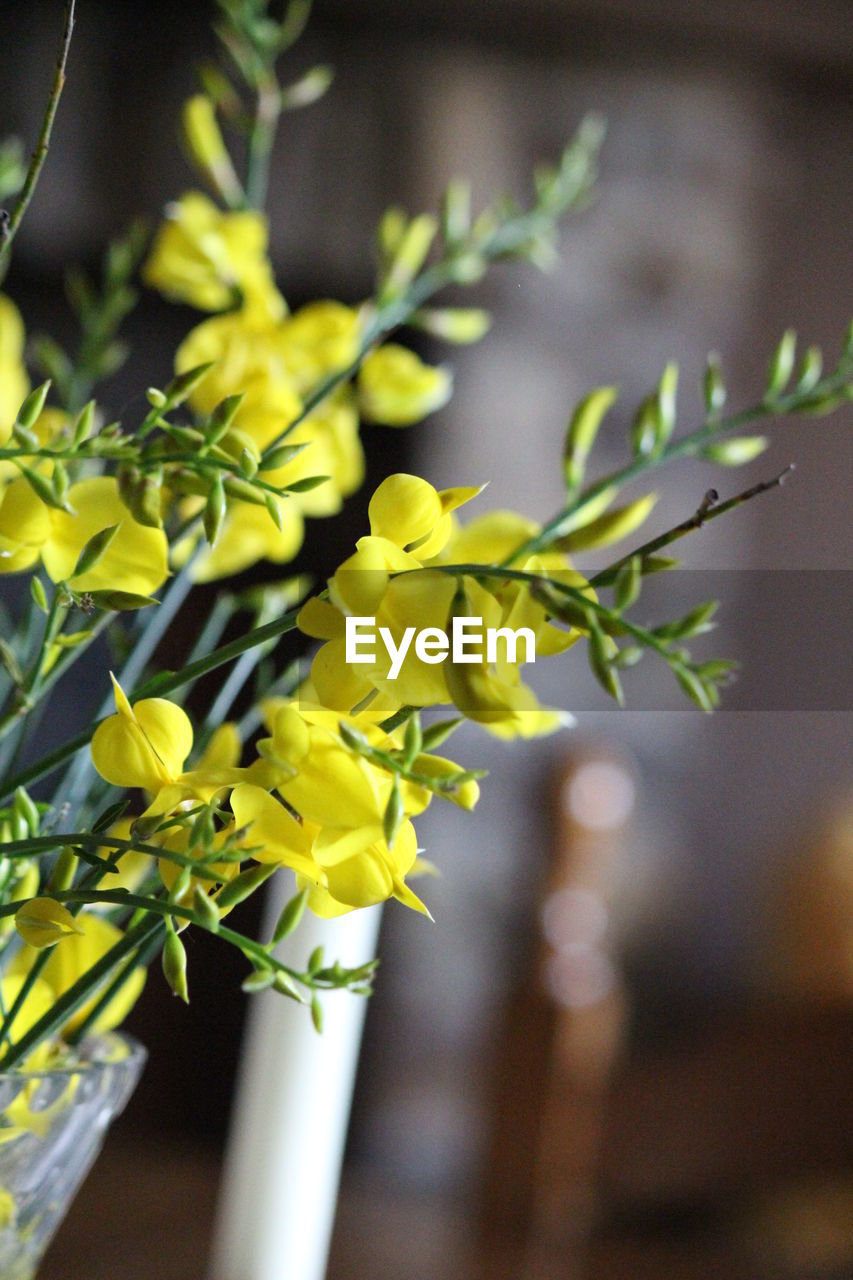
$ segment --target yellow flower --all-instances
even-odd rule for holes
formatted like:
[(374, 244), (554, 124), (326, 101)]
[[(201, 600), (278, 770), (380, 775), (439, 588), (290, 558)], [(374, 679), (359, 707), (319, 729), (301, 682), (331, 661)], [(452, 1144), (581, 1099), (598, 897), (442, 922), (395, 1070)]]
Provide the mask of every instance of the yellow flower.
[[(102, 917), (84, 910), (75, 919), (80, 930), (63, 939), (62, 945), (54, 947), (42, 971), (40, 981), (53, 994), (48, 1008), (62, 996), (122, 938), (121, 931)], [(94, 1031), (103, 1033), (119, 1025), (127, 1017), (145, 985), (146, 970), (139, 966), (99, 1015), (93, 1027)], [(35, 948), (25, 945), (12, 958), (3, 981), (3, 994), (6, 999), (6, 983), (22, 979), (29, 972), (40, 953)], [(84, 1021), (99, 997), (99, 991), (72, 1015), (62, 1028), (62, 1034), (69, 1034)], [(24, 1007), (31, 1026), (40, 1015), (29, 1010), (31, 996)], [(16, 1021), (15, 1031), (22, 1033)]]
[(396, 427), (408, 426), (445, 405), (453, 392), (450, 373), (444, 368), (426, 365), (410, 349), (390, 343), (371, 351), (363, 361), (358, 377), (358, 388), (362, 415), (366, 420)]
[(111, 675), (117, 711), (98, 726), (91, 742), (92, 762), (103, 780), (123, 788), (141, 788), (155, 797), (145, 813), (154, 816), (171, 812), (186, 801), (197, 800), (207, 803), (216, 795), (251, 776), (237, 766), (232, 754), (215, 750), (193, 770), (184, 771), (184, 765), (193, 747), (193, 727), (184, 709), (164, 698), (143, 699), (132, 706), (115, 678)]
[[(392, 896), (411, 908), (429, 914), (404, 880), (417, 861), (417, 841), (409, 817), (422, 811), (431, 799), (431, 792), (405, 782), (400, 786), (405, 816), (390, 849), (383, 835), (383, 817), (393, 785), (391, 775), (353, 753), (342, 741), (337, 730), (340, 717), (324, 708), (278, 703), (272, 707), (272, 737), (259, 745), (267, 761), (279, 774), (275, 789), (301, 818), (303, 845), (295, 849), (293, 828), (269, 804), (260, 788), (236, 789), (231, 798), (239, 825), (263, 817), (260, 832), (264, 846), (277, 852), (276, 859), (294, 868), (304, 885), (311, 888), (309, 904), (316, 914), (331, 915), (346, 909), (371, 905)], [(370, 725), (367, 730), (375, 744), (389, 745), (388, 736)], [(309, 853), (314, 865), (297, 865), (293, 855)], [(246, 807), (248, 802), (257, 807), (258, 813)]]
[(35, 949), (40, 950), (54, 946), (68, 936), (82, 932), (74, 917), (64, 905), (52, 898), (42, 897), (32, 899), (19, 908), (15, 916), (16, 927), (23, 941)]
[(358, 312), (337, 301), (321, 300), (307, 304), (284, 320), (280, 329), (280, 341), (290, 377), (300, 394), (313, 389), (321, 380), (331, 374), (342, 370), (354, 362), (359, 351), (361, 328)]
[(0, 294), (0, 446), (7, 442), (18, 411), (29, 390), (29, 381), (23, 361), (25, 335), (23, 322), (17, 307), (6, 295)]
[[(149, 595), (160, 587), (168, 575), (168, 543), (162, 530), (142, 526), (133, 519), (119, 497), (115, 478), (103, 476), (83, 480), (71, 486), (66, 497), (72, 513), (46, 506), (23, 477), (12, 480), (0, 499), (0, 572), (12, 572), (31, 567), (40, 559), (52, 581), (69, 581), (75, 590), (83, 592), (104, 589), (117, 589), (141, 595)], [(116, 534), (99, 560), (87, 572), (74, 576), (73, 571), (83, 548), (92, 537), (111, 525), (119, 525)]]
[[(310, 686), (319, 703), (344, 713), (358, 707), (362, 716), (380, 720), (405, 704), (419, 707), (454, 702), (462, 713), (500, 736), (531, 736), (551, 731), (567, 721), (561, 713), (544, 709), (520, 677), (521, 652), (510, 656), (505, 640), (499, 643), (496, 660), (489, 663), (484, 652), (477, 663), (424, 663), (411, 643), (393, 679), (389, 647), (377, 642), (372, 662), (346, 663), (345, 616), (374, 617), (377, 628), (385, 628), (398, 652), (407, 629), (448, 631), (459, 585), (468, 598), (467, 614), (482, 619), (483, 629), (531, 630), (538, 657), (561, 653), (577, 640), (579, 633), (556, 628), (523, 582), (497, 578), (481, 582), (465, 574), (460, 580), (437, 569), (442, 564), (495, 564), (507, 558), (539, 530), (537, 525), (512, 512), (492, 512), (459, 529), (452, 512), (478, 494), (477, 487), (437, 491), (425, 481), (412, 475), (393, 475), (380, 485), (369, 504), (370, 535), (359, 540), (355, 554), (345, 560), (328, 583), (328, 600), (310, 599), (299, 613), (298, 624), (304, 633), (325, 641), (313, 659)], [(517, 567), (531, 573), (554, 574), (580, 590), (589, 590), (585, 578), (574, 572), (561, 552), (525, 558)], [(382, 715), (374, 714), (372, 701), (379, 701)]]
[[(191, 906), (196, 888), (200, 888), (214, 899), (224, 886), (240, 872), (240, 862), (234, 858), (215, 862), (205, 860), (204, 868), (206, 875), (191, 875), (185, 891), (175, 900), (184, 906)], [(171, 853), (187, 854), (189, 847), (189, 831), (185, 828), (180, 827), (155, 837), (155, 842)], [(158, 860), (158, 872), (165, 887), (171, 891), (182, 871), (182, 867), (164, 856)], [(215, 833), (214, 848), (220, 850), (234, 834), (234, 824)]]
[(201, 310), (214, 311), (227, 310), (241, 297), (245, 308), (267, 317), (278, 318), (284, 313), (284, 303), (274, 284), (271, 267), (267, 255), (267, 224), (264, 216), (254, 211), (222, 213), (206, 195), (190, 192), (166, 209), (166, 218), (157, 235), (143, 274), (146, 283), (173, 299), (189, 303)]

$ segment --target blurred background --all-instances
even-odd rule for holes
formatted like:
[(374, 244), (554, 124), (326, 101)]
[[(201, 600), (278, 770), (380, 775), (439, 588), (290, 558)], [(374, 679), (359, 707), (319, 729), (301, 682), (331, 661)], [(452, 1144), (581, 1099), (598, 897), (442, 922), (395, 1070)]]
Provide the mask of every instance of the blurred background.
[[(777, 428), (772, 449), (743, 479), (693, 463), (668, 473), (654, 520), (661, 530), (693, 513), (711, 482), (732, 491), (796, 461), (795, 480), (687, 541), (676, 591), (687, 601), (723, 596), (713, 653), (740, 656), (747, 671), (710, 721), (645, 674), (627, 688), (631, 711), (610, 711), (576, 654), (538, 673), (541, 697), (578, 713), (572, 733), (508, 750), (470, 729), (461, 756), (491, 771), (476, 818), (431, 807), (418, 832), (443, 877), (428, 886), (435, 926), (389, 907), (382, 934), (382, 975), (369, 1008), (330, 1278), (498, 1276), (853, 1276), (853, 769), (850, 665), (853, 439), (850, 414)], [(786, 325), (835, 354), (850, 314), (853, 279), (853, 18), (848, 0), (723, 0), (712, 7), (644, 0), (316, 1), (308, 34), (292, 55), (293, 78), (317, 61), (333, 63), (337, 81), (320, 105), (286, 117), (274, 168), (269, 220), (279, 281), (292, 306), (317, 296), (356, 301), (372, 288), (372, 229), (387, 204), (432, 208), (449, 179), (467, 173), (482, 204), (504, 188), (522, 196), (534, 162), (555, 156), (588, 109), (609, 120), (598, 204), (564, 227), (562, 263), (548, 277), (522, 266), (500, 268), (465, 298), (494, 309), (495, 327), (480, 346), (452, 352), (457, 391), (449, 407), (409, 433), (366, 429), (371, 477), (411, 468), (439, 485), (491, 481), (481, 503), (544, 516), (560, 504), (559, 452), (569, 406), (590, 387), (616, 381), (624, 393), (601, 444), (601, 467), (618, 463), (631, 411), (671, 357), (682, 363), (681, 420), (692, 423), (706, 351), (721, 353), (734, 404), (754, 400), (768, 355)], [(194, 184), (177, 145), (177, 110), (194, 85), (193, 65), (212, 52), (208, 2), (85, 0), (52, 153), (6, 284), (33, 330), (69, 335), (61, 272), (71, 259), (93, 267), (106, 240)], [(53, 1253), (59, 1277), (110, 1186), (118, 1275), (124, 1183), (133, 1177), (137, 1230), (164, 1229), (153, 1193), (171, 1173), (182, 1190), (168, 1201), (183, 1227), (158, 1276), (201, 1277), (244, 1009), (232, 954), (195, 941), (193, 1007), (177, 1011), (155, 975), (133, 1024), (153, 1055), (142, 1088)], [(0, 58), (3, 130), (35, 138), (59, 30), (59, 0), (8, 5)], [(142, 387), (168, 379), (172, 352), (194, 317), (146, 293), (127, 330), (135, 353), (104, 393), (116, 412), (134, 413)], [(312, 524), (305, 567), (323, 577), (363, 528), (371, 481), (338, 519)], [(147, 1175), (141, 1149), (156, 1151)]]

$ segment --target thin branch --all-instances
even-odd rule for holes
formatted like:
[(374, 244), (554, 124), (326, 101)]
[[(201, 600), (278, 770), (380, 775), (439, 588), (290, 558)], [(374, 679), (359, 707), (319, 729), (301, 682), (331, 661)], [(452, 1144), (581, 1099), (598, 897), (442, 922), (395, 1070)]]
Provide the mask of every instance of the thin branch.
[(65, 13), (65, 21), (52, 88), (48, 101), (38, 141), (32, 155), (28, 172), (12, 213), (0, 223), (0, 278), (5, 268), (13, 240), (33, 196), (48, 153), (53, 125), (66, 78), (66, 69), (75, 19), (76, 0), (68, 0)]
[(611, 583), (622, 566), (636, 557), (643, 558), (653, 554), (690, 533), (702, 528), (707, 522), (730, 511), (755, 497), (784, 485), (788, 477), (796, 468), (792, 462), (773, 478), (760, 482), (720, 503), (715, 490), (709, 490), (699, 507), (693, 515), (678, 525), (652, 539), (633, 550), (589, 579), (591, 586), (605, 586)]

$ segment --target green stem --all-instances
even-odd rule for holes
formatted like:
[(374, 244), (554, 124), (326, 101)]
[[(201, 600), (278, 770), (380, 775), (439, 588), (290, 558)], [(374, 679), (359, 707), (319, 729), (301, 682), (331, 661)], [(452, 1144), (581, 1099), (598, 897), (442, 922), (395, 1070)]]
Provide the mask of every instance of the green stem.
[[(358, 353), (350, 363), (323, 379), (306, 398), (301, 411), (276, 438), (267, 445), (262, 456), (264, 460), (338, 387), (355, 376), (368, 352), (378, 341), (403, 324), (434, 295), (449, 285), (459, 281), (459, 259), (476, 252), (487, 264), (511, 255), (545, 229), (553, 226), (554, 217), (535, 208), (510, 219), (500, 225), (475, 247), (466, 245), (443, 258), (416, 278), (403, 293), (378, 305), (372, 318), (365, 328)], [(564, 208), (570, 208), (575, 198), (570, 198)]]
[[(277, 620), (235, 639), (176, 672), (162, 672), (142, 684), (129, 695), (133, 701), (149, 697), (161, 697), (232, 661), (246, 651), (271, 639), (285, 634), (295, 629), (299, 609), (293, 609)], [(79, 751), (88, 745), (101, 720), (91, 726), (12, 778), (3, 781), (0, 802), (19, 786), (24, 786), (55, 771)]]
[(147, 968), (162, 945), (163, 927), (158, 927), (152, 934), (147, 944), (139, 947), (135, 955), (131, 955), (112, 981), (98, 998), (84, 1018), (71, 1034), (66, 1037), (69, 1044), (73, 1046), (79, 1044), (85, 1037), (88, 1032), (97, 1022), (103, 1012), (135, 973), (138, 968)]
[(660, 654), (671, 665), (672, 655), (666, 643), (655, 636), (653, 632), (627, 620), (618, 611), (608, 608), (584, 593), (582, 589), (569, 585), (547, 575), (520, 570), (514, 570), (506, 566), (494, 566), (471, 564), (455, 565), (435, 565), (402, 573), (439, 572), (458, 577), (463, 576), (494, 578), (547, 586), (573, 599), (585, 609)]
[(249, 139), (246, 191), (246, 201), (249, 207), (262, 211), (265, 207), (268, 190), (270, 161), (281, 111), (281, 91), (275, 74), (270, 68), (262, 83), (257, 86), (257, 100), (255, 116)]
[[(107, 953), (79, 978), (29, 1030), (7, 1050), (0, 1060), (0, 1072), (7, 1071), (22, 1061), (28, 1053), (42, 1042), (59, 1031), (68, 1020), (91, 996), (117, 965), (138, 948), (149, 941), (155, 931), (163, 927), (159, 919), (153, 923), (146, 918), (123, 936)], [(47, 959), (49, 952), (43, 952), (36, 962)]]
[[(66, 847), (90, 849), (107, 848), (122, 852), (140, 852), (172, 863), (181, 867), (190, 867), (197, 878), (216, 882), (220, 878), (217, 874), (206, 869), (204, 861), (145, 841), (129, 840), (101, 833), (83, 832), (74, 832), (55, 835), (29, 837), (21, 840), (5, 842), (2, 847), (3, 857), (11, 859), (38, 856)], [(105, 873), (114, 870), (112, 859), (95, 859)], [(0, 917), (14, 913), (0, 905)], [(217, 854), (216, 861), (222, 861), (221, 855)]]
[(66, 69), (75, 18), (75, 0), (68, 0), (65, 12), (64, 27), (53, 82), (37, 144), (32, 156), (25, 180), (13, 210), (4, 226), (0, 227), (0, 280), (5, 273), (13, 241), (33, 196), (48, 153), (53, 126), (66, 78)]
[[(119, 675), (119, 683), (132, 687), (141, 675), (193, 586), (191, 572), (193, 555), (177, 576), (170, 583), (154, 613), (147, 621), (144, 629)], [(91, 779), (93, 769), (90, 758), (82, 756), (76, 760), (59, 786), (53, 802), (56, 808), (67, 802), (73, 812), (81, 801)], [(98, 723), (110, 713), (113, 698), (109, 695), (99, 707)]]
[(838, 371), (807, 392), (792, 391), (789, 395), (762, 402), (725, 418), (706, 420), (702, 427), (669, 444), (660, 452), (637, 456), (628, 465), (601, 478), (573, 498), (533, 536), (513, 551), (505, 563), (510, 564), (517, 559), (530, 556), (548, 548), (564, 534), (566, 523), (578, 509), (610, 488), (620, 488), (632, 480), (676, 459), (695, 456), (718, 435), (741, 429), (765, 418), (782, 416), (795, 413), (819, 396), (833, 394), (847, 387), (850, 380), (850, 369), (843, 363)]

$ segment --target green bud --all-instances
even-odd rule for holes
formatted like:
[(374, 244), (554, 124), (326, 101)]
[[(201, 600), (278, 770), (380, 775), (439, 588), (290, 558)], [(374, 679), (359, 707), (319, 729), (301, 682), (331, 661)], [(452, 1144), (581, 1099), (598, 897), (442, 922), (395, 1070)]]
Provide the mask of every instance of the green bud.
[(35, 451), (39, 449), (40, 443), (37, 434), (33, 431), (24, 427), (19, 423), (15, 423), (12, 429), (12, 437), (15, 442), (23, 448)]
[(350, 749), (358, 754), (370, 753), (370, 744), (364, 733), (345, 722), (341, 721), (338, 726), (339, 735), (342, 740)]
[(281, 531), (283, 527), (283, 520), (279, 502), (275, 498), (272, 494), (267, 494), (264, 500), (267, 510), (277, 529)]
[(288, 901), (281, 913), (272, 934), (272, 944), (276, 945), (296, 930), (303, 916), (309, 893), (308, 889), (304, 889)]
[(72, 434), (72, 447), (76, 448), (86, 440), (92, 433), (95, 422), (96, 405), (94, 400), (90, 400), (81, 411), (75, 421)]
[(228, 476), (224, 481), (224, 490), (227, 496), (252, 505), (267, 505), (268, 509), (270, 504), (267, 500), (276, 501), (275, 497), (271, 494), (264, 496), (258, 488), (250, 482), (234, 476)]
[(297, 81), (282, 89), (280, 99), (282, 110), (296, 109), (312, 105), (325, 95), (334, 78), (334, 69), (327, 65), (317, 65), (311, 69)]
[(471, 224), (471, 188), (468, 182), (456, 179), (448, 185), (442, 201), (441, 222), (442, 235), (446, 246), (451, 249), (466, 239), (469, 235)]
[(668, 571), (679, 567), (680, 561), (676, 558), (664, 556), (647, 555), (643, 557), (642, 566), (642, 571), (644, 576), (649, 576), (655, 573)]
[(186, 952), (182, 942), (173, 929), (169, 927), (164, 945), (162, 955), (162, 967), (164, 976), (173, 994), (188, 1004), (189, 1000), (187, 981), (187, 965)]
[(305, 450), (308, 444), (283, 444), (264, 454), (259, 462), (259, 470), (263, 472), (279, 469), (288, 464)]
[(40, 579), (34, 575), (30, 580), (30, 591), (32, 599), (38, 608), (45, 613), (49, 612), (49, 607), (44, 586)]
[(671, 361), (665, 368), (660, 380), (657, 391), (658, 427), (656, 447), (661, 448), (668, 442), (674, 430), (676, 422), (676, 399), (678, 380), (678, 365)]
[(306, 971), (310, 977), (314, 977), (320, 970), (323, 966), (324, 956), (324, 949), (322, 945), (318, 945), (311, 953), (307, 962)]
[(713, 353), (708, 356), (703, 379), (703, 396), (706, 412), (709, 417), (720, 412), (725, 404), (727, 395), (722, 373), (719, 357)]
[(8, 642), (0, 636), (0, 661), (8, 673), (15, 686), (19, 687), (23, 685), (25, 677), (15, 654)]
[(53, 478), (53, 489), (57, 504), (64, 507), (69, 486), (69, 478), (67, 470), (65, 466), (62, 462), (57, 461), (54, 465)]
[(625, 702), (620, 680), (613, 666), (613, 661), (618, 651), (612, 641), (608, 640), (597, 621), (592, 619), (589, 636), (589, 656), (590, 666), (596, 678), (607, 693), (621, 706)]
[(327, 482), (331, 478), (327, 475), (317, 475), (302, 478), (287, 485), (283, 491), (290, 493), (300, 493), (307, 492)]
[(204, 891), (200, 884), (196, 884), (195, 890), (192, 891), (192, 907), (204, 928), (211, 933), (219, 933), (219, 909), (212, 897)]
[(685, 666), (678, 666), (675, 670), (676, 677), (681, 688), (694, 703), (706, 714), (710, 714), (714, 709), (714, 701), (705, 682), (691, 669)]
[(696, 606), (680, 619), (655, 628), (655, 634), (660, 638), (666, 640), (679, 640), (705, 633), (713, 629), (715, 624), (711, 621), (719, 606), (719, 601), (710, 600)]
[(423, 748), (423, 737), (419, 715), (416, 711), (406, 722), (404, 734), (403, 754), (406, 767), (411, 767), (412, 763), (421, 752)]
[(17, 466), (39, 499), (46, 505), (55, 509), (68, 510), (67, 506), (62, 499), (58, 498), (52, 482), (47, 480), (42, 474), (19, 462)]
[(766, 398), (773, 399), (781, 393), (788, 383), (793, 371), (796, 352), (796, 333), (792, 330), (787, 330), (783, 335), (770, 361), (768, 368), (768, 378), (766, 392)]
[(238, 393), (227, 397), (217, 405), (212, 414), (205, 432), (205, 439), (208, 444), (215, 444), (228, 432), (243, 401), (244, 393)]
[(244, 447), (241, 452), (239, 463), (239, 468), (242, 476), (248, 479), (252, 479), (257, 474), (259, 465), (257, 457), (252, 453), (250, 449)]
[(305, 998), (289, 975), (280, 970), (275, 973), (273, 984), (273, 989), (300, 1004), (306, 1003)]
[(408, 322), (410, 326), (445, 341), (457, 344), (470, 344), (481, 340), (490, 329), (492, 322), (492, 317), (488, 311), (477, 308), (457, 308), (429, 309), (425, 308), (413, 313)]
[(805, 393), (811, 390), (819, 382), (822, 371), (823, 360), (821, 349), (813, 345), (806, 351), (802, 361), (800, 375), (796, 387), (797, 393)]
[(78, 857), (70, 847), (66, 846), (61, 849), (56, 859), (48, 881), (47, 888), (52, 892), (61, 892), (71, 888), (78, 865)]
[(17, 424), (26, 429), (32, 429), (42, 412), (51, 386), (51, 381), (47, 380), (31, 392), (27, 396), (17, 414)]
[(645, 456), (653, 452), (658, 436), (658, 412), (657, 399), (655, 395), (651, 395), (642, 401), (634, 416), (630, 433), (632, 448), (637, 455)]
[(165, 390), (168, 403), (170, 407), (176, 407), (184, 402), (191, 394), (214, 366), (216, 362), (212, 361), (194, 367), (178, 376), (169, 383)]
[(633, 556), (618, 571), (614, 584), (614, 600), (617, 608), (622, 612), (635, 603), (640, 594), (642, 583), (642, 570), (641, 561), (638, 556)]
[(397, 294), (407, 287), (422, 268), (437, 232), (438, 226), (434, 216), (423, 214), (412, 219), (404, 230), (394, 253), (383, 285), (382, 296), (386, 298)]
[(227, 510), (227, 506), (222, 476), (217, 471), (212, 483), (203, 514), (203, 526), (208, 543), (213, 546), (217, 539)]
[(83, 574), (93, 567), (101, 558), (112, 542), (119, 528), (118, 523), (107, 527), (96, 534), (84, 545), (71, 576), (72, 578)]
[(422, 741), (422, 750), (426, 752), (433, 751), (445, 742), (462, 722), (462, 716), (442, 721), (429, 726), (423, 730)]
[(312, 995), (311, 1004), (311, 1015), (313, 1026), (318, 1034), (322, 1034), (323, 1028), (323, 1007), (316, 993)]
[(751, 437), (737, 437), (707, 445), (702, 451), (702, 456), (715, 463), (726, 466), (738, 466), (747, 464), (764, 452), (769, 447), (769, 441), (766, 437), (758, 436)]
[(593, 549), (609, 545), (626, 538), (642, 525), (648, 517), (657, 500), (657, 494), (649, 494), (601, 516), (560, 539), (560, 549), (570, 552)]
[(24, 787), (18, 787), (14, 793), (13, 810), (22, 816), (32, 836), (38, 835), (39, 825), (39, 812), (35, 803)]
[(146, 391), (146, 397), (150, 405), (154, 408), (160, 410), (164, 409), (169, 403), (167, 395), (161, 390), (155, 387), (149, 387)]
[(383, 834), (389, 849), (393, 848), (394, 841), (405, 816), (405, 811), (397, 777), (395, 775), (389, 798), (383, 816)]
[(191, 869), (187, 864), (180, 868), (176, 877), (169, 891), (169, 900), (174, 903), (180, 903), (190, 887), (191, 879)]
[(606, 511), (618, 491), (618, 487), (614, 485), (584, 500), (579, 501), (578, 505), (562, 521), (558, 531), (555, 531), (556, 537), (555, 545), (557, 549), (562, 549), (564, 544), (563, 540), (576, 529), (590, 524)]
[(481, 254), (472, 251), (451, 259), (447, 266), (449, 278), (455, 283), (466, 285), (475, 283), (481, 280), (486, 273), (488, 265), (486, 258)]
[(256, 891), (274, 872), (277, 868), (276, 864), (257, 864), (242, 872), (227, 884), (218, 896), (217, 903), (221, 913), (243, 901)]
[(261, 968), (257, 969), (242, 982), (241, 987), (242, 991), (248, 994), (253, 994), (268, 989), (273, 986), (275, 979), (275, 972), (269, 968)]

